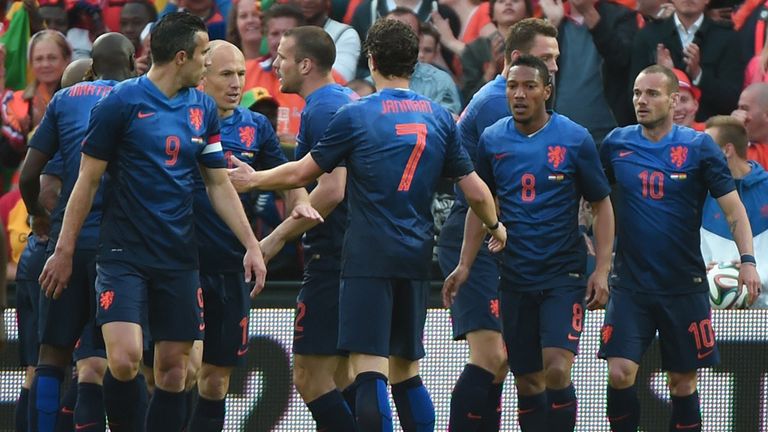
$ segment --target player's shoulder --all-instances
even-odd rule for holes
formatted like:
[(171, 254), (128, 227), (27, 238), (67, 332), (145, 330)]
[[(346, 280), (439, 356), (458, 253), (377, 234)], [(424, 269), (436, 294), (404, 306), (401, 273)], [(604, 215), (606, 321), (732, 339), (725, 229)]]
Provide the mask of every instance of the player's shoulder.
[(143, 96), (143, 86), (142, 81), (148, 78), (145, 77), (137, 77), (118, 82), (113, 88), (111, 94), (119, 96), (127, 100), (135, 98), (137, 99)]
[(578, 144), (582, 143), (586, 138), (591, 136), (588, 130), (583, 126), (564, 115), (554, 112), (551, 114), (551, 125), (561, 136), (568, 137), (568, 141)]
[(640, 132), (640, 125), (632, 125), (628, 126), (614, 128), (604, 139), (602, 145), (607, 146), (615, 145), (621, 143), (632, 142), (636, 142), (641, 135)]
[(252, 111), (246, 108), (239, 106), (235, 108), (235, 114), (238, 118), (239, 122), (244, 123), (251, 125), (257, 126), (258, 128), (271, 127), (271, 124), (266, 116), (260, 113)]
[(189, 103), (193, 105), (197, 104), (205, 106), (208, 108), (216, 108), (215, 102), (209, 95), (202, 91), (196, 88), (189, 88), (187, 91), (188, 104)]
[[(514, 131), (514, 120), (512, 116), (507, 116), (499, 119), (485, 129), (481, 136), (481, 140), (486, 142), (501, 143), (502, 141), (496, 138), (502, 135), (509, 135), (510, 129)], [(505, 137), (504, 142), (507, 142), (507, 139), (514, 139), (514, 137)]]

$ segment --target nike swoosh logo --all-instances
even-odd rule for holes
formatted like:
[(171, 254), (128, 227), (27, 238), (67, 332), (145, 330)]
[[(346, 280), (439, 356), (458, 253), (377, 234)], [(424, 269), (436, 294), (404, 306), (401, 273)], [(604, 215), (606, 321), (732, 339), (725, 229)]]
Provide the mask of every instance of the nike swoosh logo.
[(503, 153), (499, 154), (495, 154), (494, 157), (496, 160), (500, 160), (507, 156), (509, 154), (507, 153)]
[(69, 409), (65, 407), (62, 407), (60, 411), (61, 411), (62, 414), (69, 415), (74, 414), (74, 411)]
[(75, 424), (75, 428), (76, 430), (80, 430), (95, 426), (98, 424), (95, 422), (91, 423), (81, 425), (79, 424)]
[(575, 336), (569, 333), (568, 336), (568, 340), (574, 341), (578, 341), (580, 338), (580, 336)]
[(139, 111), (138, 114), (138, 118), (141, 119), (147, 118), (152, 116), (156, 114), (155, 112), (143, 112)]
[(239, 356), (241, 356), (247, 353), (248, 349), (248, 347), (247, 347), (243, 349), (238, 349), (237, 354)]
[(536, 410), (536, 408), (531, 408), (529, 409), (518, 409), (518, 415), (522, 415), (530, 413)]
[(474, 420), (478, 420), (482, 419), (482, 417), (481, 415), (477, 415), (470, 412), (467, 415), (468, 418)]
[(676, 423), (675, 428), (681, 430), (692, 429), (696, 428), (700, 426), (700, 423), (696, 423), (688, 425), (681, 425), (680, 423)]
[(635, 152), (633, 151), (619, 151), (619, 157), (625, 157)]
[(697, 358), (700, 360), (705, 358), (712, 354), (714, 350), (710, 350), (704, 353), (697, 353)]
[(572, 405), (576, 402), (575, 401), (571, 401), (566, 403), (560, 404), (552, 402), (551, 407), (553, 409), (561, 409)]
[(295, 335), (293, 339), (295, 341), (300, 339), (304, 337), (304, 335)]
[(631, 415), (632, 414), (627, 414), (622, 416), (616, 417), (610, 417), (608, 418), (610, 422), (616, 422), (624, 420), (630, 417)]

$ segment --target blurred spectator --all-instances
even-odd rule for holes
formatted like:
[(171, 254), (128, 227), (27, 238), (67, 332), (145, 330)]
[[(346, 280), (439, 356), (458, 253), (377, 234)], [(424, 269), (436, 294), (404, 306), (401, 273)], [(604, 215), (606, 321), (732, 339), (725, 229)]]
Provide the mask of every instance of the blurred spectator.
[(423, 23), (420, 27), (419, 49), (418, 62), (427, 63), (437, 66), (433, 63), (438, 55), (438, 51), (440, 47), (440, 33), (435, 28), (435, 27), (428, 23)]
[[(265, 116), (276, 131), (277, 127), (277, 119), (278, 103), (264, 88), (255, 88), (247, 91), (243, 94), (240, 105), (249, 109), (250, 111), (257, 112)], [(293, 155), (290, 155), (289, 159), (293, 159)]]
[(85, 0), (79, 0), (69, 8), (68, 13), (70, 28), (66, 34), (73, 52), (72, 59), (90, 58), (93, 41), (101, 35), (106, 32), (101, 9), (97, 5)]
[(509, 34), (509, 29), (516, 23), (527, 17), (531, 17), (533, 13), (532, 5), (530, 0), (490, 0), (490, 17), (497, 30), (487, 37), (482, 37), (467, 45), (461, 57), (463, 72), (463, 80), (462, 93), (465, 103), (469, 101), (474, 94), (486, 83), (492, 80), (497, 74), (501, 73), (504, 62), (504, 42)]
[[(70, 27), (69, 17), (62, 1), (58, 2), (49, 2), (41, 1), (37, 13), (39, 14), (43, 24), (46, 29), (60, 31), (62, 34), (66, 34)], [(36, 33), (35, 31), (31, 31), (31, 33)], [(30, 19), (32, 22), (32, 18), (30, 15)]]
[(39, 124), (45, 112), (48, 103), (53, 95), (60, 87), (60, 79), (67, 65), (71, 61), (72, 52), (68, 43), (61, 33), (51, 30), (45, 30), (35, 34), (31, 39), (29, 45), (29, 62), (35, 79), (26, 89), (13, 92), (7, 91), (2, 99), (2, 133), (0, 137), (0, 166), (15, 168), (19, 164), (25, 153), (28, 134)]
[(481, 36), (487, 36), (491, 33), (481, 35), (481, 29), (485, 28), (491, 21), (489, 3), (481, 0), (439, 0), (439, 4), (450, 7), (459, 17), (461, 25), (460, 30), (457, 37), (454, 33), (449, 23), (440, 13), (436, 11), (431, 14), (432, 23), (440, 34), (443, 42), (443, 46), (457, 56), (461, 56), (467, 44), (471, 43)]
[[(429, 98), (436, 102), (457, 116), (461, 109), (461, 102), (458, 90), (451, 76), (446, 72), (436, 67), (426, 63), (418, 62), (410, 79), (410, 89), (419, 94)], [(410, 9), (398, 7), (388, 14), (386, 18), (400, 21), (410, 26), (417, 36), (420, 34), (421, 23), (415, 13)]]
[(329, 0), (297, 0), (297, 3), (300, 7), (305, 20), (306, 24), (321, 27), (329, 34), (334, 42), (336, 49), (336, 58), (333, 66), (333, 70), (347, 81), (354, 79), (361, 49), (361, 43), (359, 35), (352, 27), (332, 19), (328, 15), (330, 4)]
[(134, 45), (135, 51), (135, 55), (137, 58), (143, 55), (143, 47), (141, 41), (141, 32), (149, 23), (157, 20), (157, 12), (152, 4), (147, 0), (129, 0), (122, 8), (120, 15), (120, 33), (124, 34)]
[[(768, 7), (765, 0), (745, 0), (738, 8), (732, 16), (733, 27), (738, 34), (739, 46), (744, 60), (749, 61), (755, 57), (759, 57), (764, 50), (768, 30), (766, 27), (766, 22), (768, 11)], [(765, 64), (765, 56), (762, 63)], [(762, 67), (764, 72), (765, 66)]]
[(637, 32), (637, 20), (635, 12), (621, 5), (604, 0), (573, 0), (566, 4), (553, 0), (543, 0), (539, 3), (544, 14), (552, 24), (558, 26), (558, 41), (561, 53), (558, 63), (559, 69), (555, 83), (556, 88), (554, 106), (557, 112), (567, 116), (590, 131), (595, 141), (599, 146), (606, 134), (616, 127), (634, 123), (634, 115), (631, 103), (629, 72), (632, 42)]
[[(768, 173), (757, 163), (747, 160), (747, 135), (745, 129), (738, 120), (728, 116), (716, 116), (707, 121), (706, 130), (725, 153), (730, 171), (736, 183), (737, 190), (747, 212), (753, 236), (754, 252), (762, 282), (762, 293), (753, 307), (768, 308)], [(708, 195), (702, 213), (701, 242), (702, 255), (706, 263), (713, 264), (719, 263), (740, 262), (740, 257), (728, 223), (715, 199)]]
[(16, 271), (19, 259), (27, 243), (27, 236), (31, 231), (28, 221), (28, 214), (18, 188), (16, 188), (0, 196), (0, 220), (5, 228), (5, 235), (7, 244), (2, 246), (6, 247), (8, 260), (6, 270), (8, 280), (16, 280)]
[(749, 142), (747, 152), (747, 159), (757, 161), (763, 168), (768, 169), (768, 83), (757, 83), (749, 86), (741, 93), (738, 103), (738, 109), (733, 112), (732, 116), (738, 119), (745, 126)]
[(235, 2), (235, 6), (231, 8), (227, 18), (227, 40), (239, 48), (243, 53), (247, 64), (254, 61), (258, 62), (263, 60), (262, 47), (263, 35), (261, 3), (257, 0), (240, 0)]
[(139, 76), (145, 74), (151, 66), (151, 48), (150, 44), (151, 38), (151, 31), (155, 23), (148, 23), (141, 32), (140, 38), (141, 44), (141, 55), (136, 57), (135, 68), (136, 66), (136, 75)]
[(361, 98), (367, 96), (376, 92), (375, 86), (370, 82), (366, 80), (362, 79), (356, 79), (349, 82), (347, 86), (358, 94)]
[(743, 84), (745, 88), (754, 83), (764, 82), (768, 82), (768, 74), (766, 73), (768, 69), (768, 45), (765, 45), (760, 53), (751, 58), (748, 63), (744, 73), (744, 82)]
[(170, 13), (180, 11), (186, 11), (191, 14), (199, 17), (204, 21), (207, 28), (210, 40), (222, 39), (226, 39), (226, 23), (223, 16), (214, 0), (168, 0), (166, 6), (160, 14), (161, 18)]
[(704, 14), (708, 0), (672, 0), (676, 10), (672, 17), (648, 24), (638, 33), (634, 43), (630, 73), (629, 78), (634, 79), (642, 69), (652, 64), (658, 64), (671, 68), (677, 68), (686, 72), (692, 78), (692, 83), (701, 89), (702, 95), (697, 120), (701, 121), (718, 114), (728, 114), (735, 108), (738, 100), (737, 94), (742, 87), (744, 68), (744, 61), (738, 45), (737, 34), (726, 24), (715, 22)]
[(643, 19), (643, 24), (665, 19), (670, 17), (674, 12), (674, 6), (666, 0), (637, 0), (637, 10), (641, 15)]
[(690, 79), (685, 72), (678, 69), (672, 69), (678, 79), (679, 87), (679, 98), (674, 110), (673, 121), (676, 124), (692, 128), (698, 131), (704, 131), (705, 127), (705, 123), (695, 122), (695, 116), (699, 106), (699, 101), (701, 94), (700, 90), (696, 87), (692, 85)]

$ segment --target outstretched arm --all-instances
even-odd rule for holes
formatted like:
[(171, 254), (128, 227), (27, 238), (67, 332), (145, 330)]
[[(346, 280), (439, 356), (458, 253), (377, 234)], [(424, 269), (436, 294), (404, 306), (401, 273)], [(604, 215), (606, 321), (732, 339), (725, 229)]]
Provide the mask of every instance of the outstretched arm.
[[(741, 256), (749, 255), (754, 259), (752, 231), (746, 210), (736, 191), (732, 191), (716, 199), (726, 217), (732, 235)], [(739, 285), (746, 284), (749, 294), (749, 304), (752, 304), (757, 298), (761, 290), (761, 282), (754, 263), (743, 261), (739, 273)]]
[(229, 177), (237, 192), (246, 192), (254, 189), (267, 190), (279, 190), (292, 189), (305, 186), (322, 175), (323, 171), (314, 160), (311, 154), (307, 154), (301, 160), (290, 162), (268, 170), (257, 171), (233, 156), (229, 157), (235, 168), (228, 170)]

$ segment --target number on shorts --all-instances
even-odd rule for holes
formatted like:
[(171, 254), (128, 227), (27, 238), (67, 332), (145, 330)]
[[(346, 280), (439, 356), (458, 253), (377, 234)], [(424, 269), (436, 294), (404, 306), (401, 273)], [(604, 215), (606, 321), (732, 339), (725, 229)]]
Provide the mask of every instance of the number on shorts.
[(241, 327), (242, 331), (242, 336), (241, 345), (245, 347), (248, 343), (248, 316), (245, 316), (240, 320), (239, 325)]
[(572, 319), (572, 326), (573, 330), (577, 332), (581, 332), (583, 327), (583, 309), (582, 305), (578, 303), (574, 303), (572, 309), (573, 314)]
[(705, 319), (699, 322), (692, 322), (687, 330), (694, 335), (697, 350), (701, 350), (705, 348), (712, 348), (715, 344), (715, 338), (713, 329), (710, 319)]
[(297, 312), (295, 320), (295, 332), (303, 332), (304, 328), (301, 322), (304, 317), (306, 313), (306, 305), (302, 302), (297, 303)]

